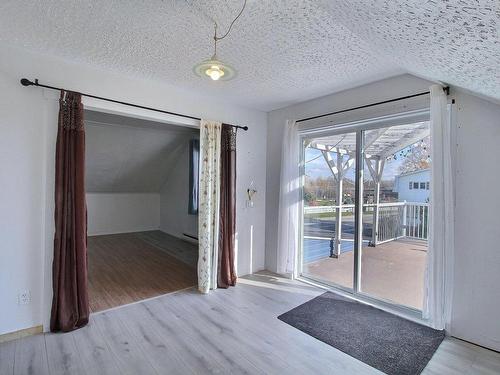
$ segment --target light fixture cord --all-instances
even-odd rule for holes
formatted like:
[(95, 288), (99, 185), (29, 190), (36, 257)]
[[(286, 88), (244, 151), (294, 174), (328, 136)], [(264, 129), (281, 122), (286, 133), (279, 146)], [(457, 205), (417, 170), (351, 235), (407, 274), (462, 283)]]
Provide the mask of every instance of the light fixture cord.
[(217, 35), (217, 23), (214, 23), (215, 27), (213, 28), (215, 29), (214, 34), (214, 58), (216, 57), (217, 53), (217, 40), (218, 42)]
[(242, 8), (238, 14), (235, 18), (231, 23), (227, 31), (223, 36), (219, 37), (217, 37), (217, 24), (215, 21), (215, 34), (214, 38), (216, 42), (223, 39), (228, 35), (231, 30), (233, 25), (239, 17), (240, 17), (244, 10), (245, 9), (247, 0), (244, 0), (244, 3)]
[[(215, 31), (214, 32), (214, 57), (216, 56), (217, 52), (217, 42), (220, 40), (224, 39), (230, 32), (232, 28), (232, 27), (236, 21), (240, 17), (244, 10), (246, 6), (247, 0), (244, 0), (244, 2), (242, 8), (238, 14), (235, 18), (231, 23), (227, 31), (223, 36), (219, 37), (217, 35), (217, 27), (218, 27), (217, 23), (213, 18), (208, 15), (200, 8), (195, 5), (194, 5), (203, 15), (211, 20), (214, 24)], [(189, 2), (191, 1), (187, 0), (186, 1), (189, 5), (194, 6)]]

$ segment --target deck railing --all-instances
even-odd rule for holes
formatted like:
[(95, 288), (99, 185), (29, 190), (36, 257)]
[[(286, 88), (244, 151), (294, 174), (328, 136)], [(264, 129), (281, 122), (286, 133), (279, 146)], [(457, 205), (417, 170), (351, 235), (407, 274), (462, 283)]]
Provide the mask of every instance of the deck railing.
[[(403, 237), (427, 240), (429, 231), (429, 204), (417, 202), (393, 202), (389, 203), (380, 203), (378, 206), (378, 227), (375, 236), (375, 240), (372, 244), (378, 244), (394, 240)], [(304, 207), (304, 214), (318, 214), (331, 213), (335, 218), (335, 213), (338, 206), (332, 205), (330, 206), (308, 206)], [(376, 208), (377, 204), (363, 204), (363, 216), (372, 214)], [(342, 214), (353, 214), (355, 205), (351, 204), (344, 204), (342, 207)]]
[(407, 202), (405, 206), (405, 236), (407, 237), (427, 240), (429, 232), (429, 203), (423, 203)]
[[(379, 211), (378, 228), (376, 235), (375, 244), (391, 241), (405, 236), (404, 224), (405, 202), (395, 202), (393, 203), (381, 203), (378, 207)], [(375, 210), (375, 207), (371, 208)]]

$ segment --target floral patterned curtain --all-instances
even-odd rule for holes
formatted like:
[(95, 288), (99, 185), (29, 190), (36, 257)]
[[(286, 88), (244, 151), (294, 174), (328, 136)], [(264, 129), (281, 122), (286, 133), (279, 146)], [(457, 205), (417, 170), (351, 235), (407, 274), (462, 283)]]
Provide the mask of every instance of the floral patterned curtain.
[(199, 248), (198, 271), (198, 288), (200, 292), (207, 293), (211, 289), (216, 289), (217, 285), (217, 273), (219, 229), (220, 187), (221, 178), (220, 173), (221, 139), (221, 123), (215, 121), (201, 120), (200, 131), (200, 180), (199, 187), (200, 191), (199, 222)]

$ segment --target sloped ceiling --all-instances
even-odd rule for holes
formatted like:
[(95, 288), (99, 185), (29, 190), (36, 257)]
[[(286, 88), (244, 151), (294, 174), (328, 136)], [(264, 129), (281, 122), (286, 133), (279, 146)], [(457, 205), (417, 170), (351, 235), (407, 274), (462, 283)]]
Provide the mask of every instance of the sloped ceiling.
[(412, 73), (424, 77), (449, 83), (500, 100), (500, 0), (425, 0), (341, 1), (324, 1), (324, 3), (336, 20), (347, 28), (355, 31), (358, 36), (378, 50), (391, 54), (391, 60)]
[(198, 136), (198, 130), (125, 117), (89, 111), (85, 111), (86, 139), (86, 192), (160, 192), (161, 187), (167, 180), (172, 169), (177, 167), (178, 158), (182, 147), (188, 147), (188, 140)]
[(238, 69), (238, 77), (232, 81), (216, 83), (200, 79), (193, 74), (192, 67), (198, 62), (212, 55), (213, 19), (219, 23), (219, 30), (226, 30), (229, 22), (240, 9), (242, 1), (230, 0), (152, 0), (148, 1), (98, 0), (91, 1), (65, 0), (43, 0), (35, 1), (3, 0), (0, 4), (0, 37), (4, 42), (125, 73), (163, 81), (182, 87), (208, 93), (231, 102), (266, 111), (390, 76), (408, 72), (433, 80), (443, 81), (500, 100), (500, 48), (499, 43), (500, 1), (493, 0), (248, 0), (247, 8), (235, 25), (230, 35), (219, 44), (219, 57)]

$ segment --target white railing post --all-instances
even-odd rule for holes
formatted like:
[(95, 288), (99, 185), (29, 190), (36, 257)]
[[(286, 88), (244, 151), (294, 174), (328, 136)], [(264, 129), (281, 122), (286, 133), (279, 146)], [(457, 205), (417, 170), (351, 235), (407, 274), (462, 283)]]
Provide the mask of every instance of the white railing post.
[(341, 166), (339, 168), (337, 184), (337, 201), (335, 230), (334, 245), (332, 257), (338, 258), (340, 254), (341, 242), (342, 220), (342, 215), (343, 193), (343, 180), (342, 161), (343, 157), (338, 151), (337, 156), (337, 166)]
[(407, 203), (405, 199), (403, 209), (403, 217), (402, 221), (403, 231), (403, 236), (406, 237), (407, 235)]
[(405, 229), (404, 234), (406, 237), (418, 239), (427, 240), (428, 238), (428, 228), (429, 222), (427, 216), (429, 208), (429, 203), (411, 202), (405, 202), (404, 215), (404, 223)]
[(380, 183), (378, 180), (375, 185), (374, 194), (374, 202), (373, 215), (372, 236), (372, 246), (376, 246), (378, 242), (379, 222), (379, 215), (380, 193)]

